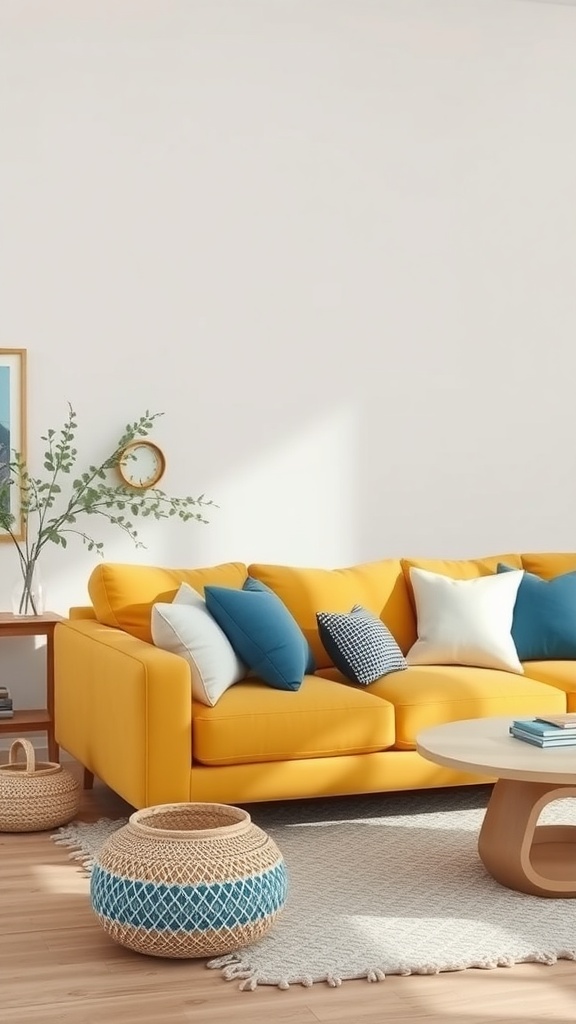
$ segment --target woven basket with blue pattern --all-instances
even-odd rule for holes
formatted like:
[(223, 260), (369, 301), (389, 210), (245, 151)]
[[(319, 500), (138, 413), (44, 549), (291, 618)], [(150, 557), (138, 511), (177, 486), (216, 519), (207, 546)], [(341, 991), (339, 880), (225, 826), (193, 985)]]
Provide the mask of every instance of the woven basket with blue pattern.
[(104, 930), (120, 944), (144, 954), (180, 958), (222, 955), (253, 942), (267, 932), (284, 905), (287, 893), (287, 875), (284, 861), (275, 841), (251, 821), (249, 813), (233, 806), (204, 803), (181, 803), (153, 807), (132, 813), (128, 823), (109, 838), (98, 855), (91, 876), (91, 904)]

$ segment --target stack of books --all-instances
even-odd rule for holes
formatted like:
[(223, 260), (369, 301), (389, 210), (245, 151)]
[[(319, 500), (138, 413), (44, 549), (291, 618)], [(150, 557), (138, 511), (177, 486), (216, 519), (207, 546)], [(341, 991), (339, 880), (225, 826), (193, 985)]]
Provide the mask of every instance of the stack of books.
[(0, 685), (0, 719), (11, 718), (13, 717), (13, 704), (9, 688), (3, 685)]
[(536, 717), (529, 719), (514, 720), (509, 730), (512, 736), (516, 738), (542, 748), (557, 747), (576, 745), (576, 713), (565, 713), (563, 714), (554, 714), (544, 717)]

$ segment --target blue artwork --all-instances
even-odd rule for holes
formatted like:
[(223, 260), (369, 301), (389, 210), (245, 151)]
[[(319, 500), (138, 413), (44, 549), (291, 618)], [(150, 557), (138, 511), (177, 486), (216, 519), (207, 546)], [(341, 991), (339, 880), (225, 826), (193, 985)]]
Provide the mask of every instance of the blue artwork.
[[(10, 415), (11, 411), (10, 406), (10, 380), (11, 368), (8, 366), (0, 366), (0, 484), (9, 479), (9, 472), (8, 465), (10, 458)], [(8, 504), (9, 499), (7, 495), (4, 496), (4, 503)]]
[(15, 478), (15, 473), (10, 471), (10, 463), (16, 451), (24, 455), (25, 428), (25, 419), (26, 349), (0, 349), (0, 510), (3, 514), (0, 532), (0, 541), (8, 540), (15, 534), (20, 540), (24, 535), (24, 523), (22, 511), (21, 481)]

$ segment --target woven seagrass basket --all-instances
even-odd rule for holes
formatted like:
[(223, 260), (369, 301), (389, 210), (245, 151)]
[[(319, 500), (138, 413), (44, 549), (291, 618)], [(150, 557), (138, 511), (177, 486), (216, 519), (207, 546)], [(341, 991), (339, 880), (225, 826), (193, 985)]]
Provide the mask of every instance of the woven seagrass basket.
[(117, 942), (141, 953), (163, 957), (186, 958), (222, 955), (255, 941), (267, 932), (286, 902), (287, 875), (283, 857), (273, 839), (251, 821), (249, 813), (237, 807), (210, 803), (162, 804), (132, 813), (128, 824), (116, 831), (104, 844), (96, 858), (91, 877), (91, 904), (104, 930)]
[[(28, 739), (16, 739), (10, 747), (8, 764), (0, 765), (0, 832), (27, 832), (47, 830), (67, 823), (78, 813), (81, 791), (79, 782), (59, 764), (48, 762), (36, 762), (34, 748)], [(18, 762), (17, 757), (20, 750), (24, 751), (25, 763)]]

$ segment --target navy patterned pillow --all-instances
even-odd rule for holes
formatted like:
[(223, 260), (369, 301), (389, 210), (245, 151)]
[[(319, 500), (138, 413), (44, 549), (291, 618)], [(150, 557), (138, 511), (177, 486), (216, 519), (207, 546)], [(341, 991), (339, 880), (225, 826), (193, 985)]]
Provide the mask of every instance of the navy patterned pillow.
[(361, 685), (367, 685), (379, 678), (392, 672), (407, 669), (407, 663), (396, 641), (384, 623), (378, 618), (360, 605), (355, 605), (349, 613), (318, 612), (316, 616), (321, 640), (334, 665), (350, 680)]

